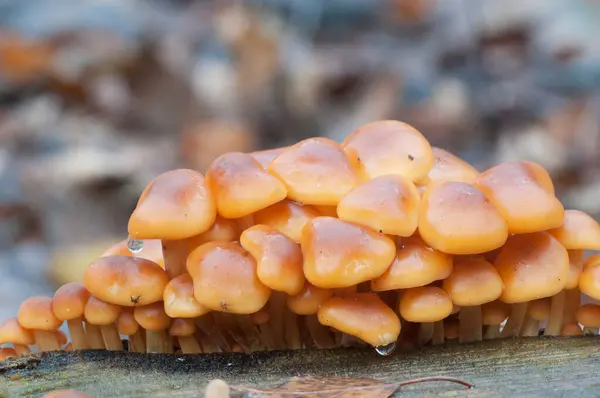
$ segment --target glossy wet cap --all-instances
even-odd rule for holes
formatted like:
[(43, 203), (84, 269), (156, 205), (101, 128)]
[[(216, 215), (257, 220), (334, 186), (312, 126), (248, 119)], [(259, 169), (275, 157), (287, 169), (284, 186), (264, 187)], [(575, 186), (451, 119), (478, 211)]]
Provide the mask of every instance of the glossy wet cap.
[(220, 156), (212, 162), (206, 173), (207, 184), (214, 193), (218, 212), (222, 216), (229, 219), (244, 217), (265, 208), (284, 199), (287, 194), (286, 188), (278, 179), (267, 173), (259, 163), (250, 155), (237, 152), (231, 152)]
[(545, 298), (539, 299), (529, 302), (527, 310), (527, 316), (537, 321), (542, 321), (548, 318), (550, 314), (551, 306), (551, 299), (549, 297)]
[(248, 154), (253, 157), (265, 170), (267, 170), (271, 162), (278, 156), (290, 147), (279, 147), (281, 148), (276, 148), (258, 151), (252, 152)]
[(136, 207), (129, 220), (128, 230), (130, 235), (137, 239), (158, 239), (175, 240), (187, 238), (204, 232), (209, 229), (216, 219), (216, 207), (213, 195), (208, 188), (203, 175), (196, 171), (185, 169), (179, 169), (163, 173), (150, 182), (141, 195)]
[(442, 280), (446, 278), (451, 274), (453, 267), (453, 259), (451, 255), (432, 249), (425, 244), (419, 237), (415, 236), (407, 239), (403, 239), (397, 251), (396, 257), (391, 266), (385, 273), (371, 282), (371, 289), (374, 291), (383, 291), (409, 288), (414, 287), (424, 286), (438, 280)]
[(83, 284), (79, 282), (70, 282), (58, 288), (54, 295), (53, 302), (53, 311), (56, 317), (60, 320), (70, 320), (82, 317), (90, 294)]
[(162, 302), (157, 302), (155, 303), (143, 306), (136, 306), (133, 313), (135, 319), (141, 327), (147, 330), (158, 331), (168, 329), (172, 321), (170, 317), (168, 317), (164, 310), (164, 306)]
[(305, 204), (324, 205), (336, 206), (345, 194), (358, 184), (359, 179), (349, 160), (339, 144), (332, 140), (325, 138), (310, 138), (293, 145), (274, 159), (269, 167), (269, 172), (281, 180), (287, 188), (288, 198)]
[(118, 318), (121, 312), (121, 308), (119, 306), (105, 302), (91, 295), (85, 307), (85, 320), (94, 325), (109, 325), (114, 323)]
[(52, 307), (52, 298), (43, 296), (35, 296), (29, 298), (22, 302), (19, 308), (17, 318), (19, 323), (23, 328), (39, 330), (53, 331), (59, 328), (62, 323), (54, 314)]
[(35, 344), (34, 337), (32, 331), (21, 326), (16, 318), (9, 318), (0, 323), (0, 345), (9, 343), (21, 345), (31, 345)]
[(481, 305), (482, 320), (482, 325), (499, 325), (507, 319), (510, 314), (511, 308), (509, 304), (504, 303), (500, 301), (494, 301)]
[(600, 306), (596, 304), (585, 304), (577, 309), (575, 313), (575, 318), (577, 322), (585, 327), (597, 328), (600, 327)]
[(351, 159), (355, 160), (360, 174), (364, 181), (378, 176), (394, 174), (403, 176), (414, 182), (424, 179), (433, 167), (434, 159), (431, 146), (427, 140), (418, 130), (403, 122), (392, 120), (384, 120), (367, 124), (352, 132), (344, 141), (342, 145)]
[(314, 286), (307, 282), (301, 291), (297, 295), (287, 297), (287, 307), (293, 312), (299, 315), (311, 315), (316, 314), (321, 305), (328, 299), (334, 295), (334, 291), (330, 289), (325, 289)]
[(443, 149), (435, 147), (432, 147), (432, 151), (434, 158), (434, 164), (428, 175), (428, 183), (435, 182), (450, 181), (457, 182), (474, 183), (480, 173), (475, 168), (465, 161), (451, 153)]
[(177, 318), (173, 319), (169, 328), (169, 334), (172, 336), (192, 336), (195, 332), (197, 328), (195, 323), (192, 319), (186, 318)]
[(269, 226), (279, 231), (297, 243), (301, 242), (303, 227), (313, 219), (321, 215), (315, 208), (309, 205), (305, 205), (289, 200), (284, 200), (278, 203), (258, 212), (254, 216), (254, 220), (257, 224), (261, 224)]
[(331, 327), (342, 332), (359, 338), (374, 347), (387, 345), (397, 340), (401, 329), (400, 320), (393, 310), (388, 307), (375, 293), (358, 293), (341, 297), (333, 297), (326, 301), (318, 311), (318, 320), (323, 325)]
[(363, 227), (331, 217), (319, 217), (314, 219), (303, 229), (302, 250), (304, 257), (304, 273), (308, 281), (315, 286), (326, 288), (339, 288), (352, 286), (381, 276), (391, 266), (396, 254), (395, 242), (388, 237)]
[(171, 280), (164, 289), (163, 300), (166, 314), (172, 318), (194, 318), (199, 317), (209, 312), (209, 309), (198, 302), (194, 296), (194, 288), (192, 279), (190, 275), (186, 273), (179, 276)]
[(101, 257), (88, 266), (83, 275), (83, 284), (91, 294), (108, 303), (132, 307), (138, 305), (144, 305), (162, 300), (163, 291), (169, 280), (166, 271), (157, 264), (142, 258), (122, 256)]
[(100, 257), (104, 257), (116, 255), (120, 255), (134, 257), (141, 257), (156, 263), (164, 269), (164, 263), (161, 240), (155, 239), (142, 240), (142, 250), (137, 253), (132, 253), (128, 247), (128, 239), (124, 239), (106, 250)]
[(424, 241), (431, 247), (449, 254), (476, 254), (490, 251), (502, 246), (508, 237), (507, 224), (501, 215), (480, 190), (473, 185), (460, 182), (443, 182), (430, 185), (423, 195), (420, 212), (419, 223), (419, 232)]
[(399, 304), (399, 310), (403, 319), (412, 322), (436, 322), (442, 320), (450, 315), (453, 309), (453, 304), (451, 298), (443, 289), (433, 286), (425, 286), (423, 287), (412, 288), (402, 291)]
[(565, 288), (569, 274), (569, 260), (567, 251), (553, 236), (546, 232), (538, 232), (536, 233), (511, 236), (499, 253), (494, 264), (504, 283), (505, 288), (500, 298), (503, 302), (512, 303), (525, 302), (555, 295)]
[(257, 274), (257, 267), (255, 259), (237, 243), (231, 242), (210, 242), (199, 247), (189, 254), (187, 261), (187, 269), (193, 281), (195, 297), (199, 303), (212, 310), (240, 314), (251, 314), (261, 309), (267, 303), (272, 291), (260, 281)]
[(117, 320), (117, 324), (118, 332), (123, 335), (131, 336), (135, 334), (139, 329), (139, 325), (135, 319), (133, 315), (133, 311), (124, 311), (119, 314)]
[(387, 175), (377, 177), (360, 184), (343, 197), (337, 208), (337, 214), (340, 219), (368, 227), (381, 233), (406, 237), (413, 235), (417, 228), (421, 198), (414, 184), (408, 179), (399, 175)]
[(502, 215), (507, 222), (509, 233), (514, 234), (520, 234), (547, 230), (561, 226), (564, 220), (564, 207), (555, 196), (553, 184), (546, 170), (536, 163), (524, 161), (522, 162), (506, 162), (491, 168), (481, 174), (476, 183), (477, 187), (482, 190)]
[(452, 274), (443, 281), (443, 288), (450, 296), (454, 304), (461, 306), (476, 306), (491, 302), (499, 298), (503, 290), (503, 282), (495, 267), (483, 258), (462, 258), (454, 260), (454, 268)]
[(566, 210), (565, 213), (564, 223), (559, 227), (549, 231), (567, 250), (600, 250), (600, 226), (598, 222), (588, 214), (578, 210)]

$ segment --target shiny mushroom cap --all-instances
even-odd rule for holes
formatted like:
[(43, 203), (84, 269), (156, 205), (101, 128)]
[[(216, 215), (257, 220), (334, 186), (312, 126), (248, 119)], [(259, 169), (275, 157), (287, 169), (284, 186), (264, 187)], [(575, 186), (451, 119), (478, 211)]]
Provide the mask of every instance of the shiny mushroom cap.
[(156, 239), (150, 239), (142, 241), (143, 243), (143, 249), (137, 253), (132, 253), (128, 247), (128, 239), (124, 239), (106, 250), (100, 257), (104, 257), (116, 255), (120, 255), (134, 257), (141, 257), (156, 263), (164, 269), (164, 263), (161, 240)]
[(287, 188), (288, 198), (306, 204), (336, 206), (345, 194), (358, 184), (359, 179), (352, 165), (339, 144), (332, 140), (325, 138), (311, 138), (293, 145), (274, 159), (269, 167), (269, 172), (281, 180)]
[(436, 322), (442, 320), (450, 315), (453, 309), (453, 304), (451, 298), (443, 289), (433, 286), (423, 286), (404, 290), (401, 294), (399, 305), (399, 312), (404, 319), (410, 322)]
[(194, 288), (192, 279), (189, 274), (182, 274), (169, 282), (165, 288), (163, 294), (163, 300), (166, 314), (172, 318), (194, 318), (199, 317), (209, 312), (209, 309), (198, 302), (194, 296)]
[(53, 300), (53, 312), (58, 319), (64, 321), (83, 317), (86, 304), (90, 296), (89, 292), (81, 282), (71, 282), (62, 286), (55, 292)]
[(168, 329), (172, 321), (170, 317), (168, 317), (164, 310), (164, 306), (162, 302), (157, 302), (143, 306), (135, 306), (133, 314), (136, 321), (142, 328), (147, 330), (156, 331), (164, 330)]
[(600, 300), (600, 261), (596, 262), (586, 262), (582, 272), (579, 279), (579, 288), (581, 292), (594, 299)]
[(527, 312), (527, 316), (537, 321), (544, 321), (549, 317), (551, 309), (551, 299), (548, 297), (544, 298), (531, 301), (528, 305)]
[(218, 213), (227, 219), (241, 218), (263, 209), (286, 198), (287, 192), (286, 188), (278, 179), (267, 173), (259, 163), (250, 155), (238, 152), (231, 152), (220, 156), (212, 162), (206, 173), (206, 181), (214, 195), (216, 202)]
[(303, 227), (313, 219), (321, 215), (313, 206), (305, 205), (289, 200), (284, 200), (278, 203), (258, 212), (254, 216), (254, 220), (257, 224), (261, 224), (269, 226), (279, 231), (297, 243), (301, 242)]
[(507, 319), (510, 314), (511, 309), (510, 305), (497, 300), (495, 301), (489, 302), (481, 306), (482, 320), (482, 325), (499, 325)]
[(575, 318), (577, 322), (585, 327), (596, 328), (600, 327), (600, 306), (596, 304), (585, 304), (577, 309), (575, 313)]
[(276, 148), (258, 151), (252, 152), (248, 154), (253, 157), (265, 170), (267, 170), (272, 161), (278, 156), (290, 147), (279, 147), (281, 148)]
[(454, 260), (454, 268), (451, 275), (443, 281), (443, 288), (450, 296), (454, 304), (461, 306), (476, 306), (491, 302), (499, 298), (503, 290), (503, 282), (495, 267), (483, 258), (464, 258)]
[(451, 153), (443, 149), (435, 147), (432, 147), (432, 151), (434, 158), (434, 164), (428, 175), (429, 183), (434, 182), (450, 181), (457, 182), (463, 182), (473, 184), (476, 180), (479, 174), (479, 173), (475, 168), (465, 161)]
[(135, 334), (139, 329), (139, 325), (135, 319), (132, 311), (124, 311), (119, 314), (117, 320), (117, 324), (118, 332), (123, 335), (131, 336)]
[(553, 296), (565, 288), (569, 274), (569, 260), (567, 251), (553, 236), (546, 232), (538, 232), (529, 234), (514, 235), (509, 238), (495, 260), (495, 265), (504, 283), (505, 288), (500, 298), (503, 302), (512, 303), (526, 302), (541, 298)]
[(52, 298), (43, 296), (35, 296), (29, 298), (22, 302), (19, 308), (17, 319), (20, 325), (25, 329), (53, 331), (59, 328), (63, 322), (54, 315), (52, 307)]
[(191, 336), (195, 333), (197, 328), (195, 323), (192, 319), (186, 318), (177, 318), (172, 320), (172, 322), (169, 328), (169, 335), (174, 336), (182, 337)]
[(85, 307), (85, 320), (94, 325), (109, 325), (114, 323), (118, 318), (121, 312), (121, 308), (119, 306), (105, 302), (93, 296), (90, 296)]
[(423, 195), (420, 212), (419, 223), (419, 232), (424, 241), (432, 247), (445, 253), (462, 255), (484, 253), (500, 247), (504, 244), (508, 236), (507, 224), (498, 211), (483, 193), (472, 184), (460, 182), (443, 182), (430, 185)]
[(337, 214), (340, 219), (368, 227), (381, 233), (406, 237), (413, 235), (417, 228), (421, 198), (414, 184), (408, 179), (399, 175), (387, 175), (377, 177), (360, 184), (345, 195), (337, 206)]
[(188, 238), (202, 233), (209, 229), (216, 219), (216, 208), (213, 196), (207, 186), (203, 175), (195, 171), (186, 169), (179, 169), (163, 173), (151, 181), (142, 193), (130, 218), (128, 227), (129, 235), (137, 239), (157, 239), (176, 240)]
[(381, 276), (391, 266), (396, 254), (396, 248), (392, 239), (363, 227), (331, 217), (319, 217), (314, 219), (303, 229), (302, 250), (304, 257), (304, 273), (308, 281), (315, 286), (326, 288), (339, 288), (352, 286)]
[(316, 314), (318, 310), (323, 303), (334, 295), (334, 291), (330, 289), (323, 289), (312, 285), (307, 282), (301, 291), (297, 295), (287, 297), (287, 307), (293, 312), (299, 315), (311, 315)]
[(600, 224), (593, 218), (589, 215), (579, 210), (565, 210), (564, 223), (559, 227), (549, 231), (567, 250), (600, 250)]
[(9, 318), (0, 324), (0, 345), (9, 343), (21, 345), (31, 345), (35, 344), (35, 342), (32, 331), (21, 326), (16, 318)]

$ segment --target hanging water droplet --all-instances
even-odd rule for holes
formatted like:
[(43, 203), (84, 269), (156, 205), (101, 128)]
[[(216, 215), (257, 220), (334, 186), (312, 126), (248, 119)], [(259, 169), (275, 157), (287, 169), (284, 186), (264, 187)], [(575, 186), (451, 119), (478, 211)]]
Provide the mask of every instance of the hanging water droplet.
[(376, 346), (375, 351), (379, 354), (383, 356), (385, 356), (389, 355), (393, 353), (396, 347), (396, 342), (393, 342), (389, 344), (384, 346)]
[(141, 240), (137, 240), (131, 237), (129, 237), (127, 244), (128, 249), (131, 253), (136, 254), (142, 251), (143, 247), (143, 241)]

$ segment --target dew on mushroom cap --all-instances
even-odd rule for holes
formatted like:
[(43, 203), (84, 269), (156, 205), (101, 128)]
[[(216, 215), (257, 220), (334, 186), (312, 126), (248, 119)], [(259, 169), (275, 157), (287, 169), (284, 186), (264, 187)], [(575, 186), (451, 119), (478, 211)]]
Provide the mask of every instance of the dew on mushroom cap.
[(428, 183), (434, 182), (449, 181), (470, 183), (474, 183), (480, 173), (472, 166), (464, 160), (445, 150), (437, 147), (432, 147), (432, 151), (434, 158), (434, 164), (428, 175)]
[(302, 231), (305, 225), (313, 219), (321, 215), (315, 208), (309, 205), (305, 205), (289, 200), (284, 200), (254, 214), (255, 223), (269, 226), (279, 231), (297, 243), (301, 243)]
[(192, 279), (189, 274), (184, 274), (171, 280), (166, 286), (163, 293), (163, 300), (166, 314), (173, 318), (196, 318), (207, 313), (211, 310), (201, 304), (194, 298), (194, 288)]
[(129, 245), (129, 239), (125, 239), (108, 248), (100, 257), (105, 257), (115, 255), (120, 255), (144, 258), (156, 263), (164, 269), (164, 263), (161, 240), (156, 239), (149, 239), (140, 241), (143, 247), (140, 251), (132, 251)]
[(328, 299), (334, 295), (334, 291), (330, 289), (325, 289), (314, 286), (307, 282), (306, 282), (302, 290), (296, 295), (287, 297), (287, 307), (294, 313), (300, 315), (311, 315), (316, 314), (321, 305)]

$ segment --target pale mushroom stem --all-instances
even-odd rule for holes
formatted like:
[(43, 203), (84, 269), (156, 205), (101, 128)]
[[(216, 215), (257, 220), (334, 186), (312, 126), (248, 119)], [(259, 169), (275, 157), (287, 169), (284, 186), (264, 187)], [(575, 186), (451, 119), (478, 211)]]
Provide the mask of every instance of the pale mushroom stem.
[(196, 324), (201, 331), (205, 334), (205, 338), (203, 339), (208, 345), (217, 347), (221, 350), (226, 351), (231, 351), (231, 348), (227, 340), (220, 330), (215, 321), (214, 314), (209, 313), (196, 319)]
[(131, 336), (129, 336), (129, 345), (130, 343), (129, 350), (131, 352), (135, 352), (142, 353), (146, 352), (145, 342), (140, 329), (136, 333)]
[(439, 321), (434, 323), (434, 329), (432, 339), (432, 344), (435, 345), (443, 344), (444, 342), (444, 326), (443, 321)]
[(67, 321), (70, 337), (71, 335), (72, 349), (75, 350), (83, 350), (89, 348), (85, 330), (83, 326), (83, 321), (81, 317), (73, 319)]
[(37, 330), (33, 331), (36, 344), (40, 352), (57, 351), (61, 349), (60, 345), (57, 338), (55, 331)]
[(146, 349), (147, 353), (164, 353), (164, 335), (165, 334), (164, 330), (146, 330)]
[(201, 353), (202, 351), (199, 344), (193, 336), (178, 336), (178, 340), (183, 354), (194, 354)]
[(551, 298), (550, 311), (547, 327), (545, 328), (544, 335), (547, 336), (560, 336), (561, 334), (563, 323), (563, 318), (565, 310), (566, 298), (566, 292), (567, 291), (563, 290)]
[(459, 315), (459, 343), (467, 343), (482, 340), (482, 317), (481, 306), (466, 306), (461, 308)]
[(165, 331), (164, 330), (163, 337), (163, 349), (165, 353), (174, 353), (174, 342), (172, 336), (171, 336)]
[(522, 303), (514, 303), (511, 309), (511, 313), (505, 326), (500, 335), (501, 338), (507, 337), (511, 337), (518, 336), (519, 334), (527, 314), (528, 302), (524, 302)]
[(242, 331), (245, 335), (246, 340), (251, 351), (258, 351), (264, 348), (262, 343), (260, 334), (258, 330), (252, 321), (249, 315), (237, 315), (236, 318), (238, 324)]
[(288, 308), (284, 308), (284, 320), (285, 338), (286, 344), (288, 349), (294, 350), (298, 350), (302, 348), (302, 344), (300, 336), (300, 332), (298, 326), (298, 316), (290, 310)]
[(101, 332), (99, 326), (93, 325), (88, 322), (87, 321), (85, 326), (87, 339), (89, 344), (89, 348), (94, 349), (105, 349), (105, 346)]
[(520, 335), (522, 336), (529, 337), (535, 337), (539, 335), (540, 322), (537, 320), (530, 317), (527, 317), (521, 329)]
[(162, 249), (165, 267), (165, 269), (171, 279), (173, 279), (187, 272), (186, 266), (186, 262), (189, 251), (189, 244), (187, 240), (183, 239), (181, 240), (162, 240)]
[(286, 306), (286, 299), (284, 293), (274, 291), (267, 305), (269, 313), (269, 320), (268, 324), (270, 324), (273, 335), (274, 349), (279, 350), (287, 349), (284, 336), (284, 314)]
[(485, 330), (485, 332), (483, 337), (486, 341), (487, 340), (495, 339), (500, 337), (500, 325), (488, 325)]
[(420, 323), (419, 332), (418, 336), (417, 343), (419, 347), (426, 345), (428, 342), (432, 340), (434, 333), (434, 328), (435, 330), (434, 323), (432, 322), (422, 322), (424, 323)]
[(269, 321), (258, 326), (260, 333), (261, 339), (263, 344), (267, 350), (275, 350), (275, 336), (272, 325)]
[(25, 345), (17, 344), (13, 344), (14, 349), (17, 355), (22, 356), (20, 355), (25, 355), (30, 353), (29, 347)]
[(327, 327), (320, 324), (316, 315), (310, 315), (305, 318), (306, 325), (318, 349), (326, 349), (333, 348), (335, 345), (333, 338)]
[(577, 288), (575, 289), (571, 289), (566, 291), (566, 299), (564, 312), (563, 317), (563, 323), (571, 323), (576, 322), (575, 317), (575, 312), (579, 307), (581, 303), (581, 291)]
[(105, 325), (100, 326), (100, 329), (105, 346), (107, 350), (116, 351), (123, 351), (123, 346), (121, 341), (120, 336), (114, 323), (113, 324)]

